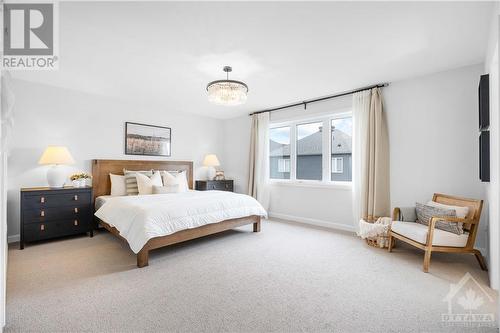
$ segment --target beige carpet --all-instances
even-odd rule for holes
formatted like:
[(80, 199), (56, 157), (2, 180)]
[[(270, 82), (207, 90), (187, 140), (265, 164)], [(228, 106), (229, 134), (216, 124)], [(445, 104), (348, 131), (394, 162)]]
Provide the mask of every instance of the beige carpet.
[[(261, 233), (250, 233), (251, 226), (152, 252), (149, 267), (137, 270), (135, 258), (126, 246), (108, 233), (102, 232), (93, 238), (79, 237), (31, 245), (21, 251), (14, 247), (9, 250), (7, 293), (7, 332), (162, 332), (173, 331), (196, 332), (266, 332), (442, 332), (473, 331), (496, 332), (493, 328), (472, 329), (443, 327), (440, 315), (448, 310), (443, 300), (452, 283), (456, 282), (469, 271), (494, 298), (496, 293), (486, 287), (488, 275), (480, 270), (473, 256), (434, 254), (429, 274), (421, 272), (422, 252), (400, 245), (392, 254), (368, 246), (353, 235), (295, 224), (265, 221)], [(491, 312), (495, 313), (495, 303), (488, 302)]]

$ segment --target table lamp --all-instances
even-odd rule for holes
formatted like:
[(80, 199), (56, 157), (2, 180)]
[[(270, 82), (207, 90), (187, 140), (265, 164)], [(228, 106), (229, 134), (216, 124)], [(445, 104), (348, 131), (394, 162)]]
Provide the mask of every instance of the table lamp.
[(38, 163), (42, 165), (53, 165), (47, 172), (47, 179), (48, 183), (51, 188), (59, 188), (63, 187), (66, 181), (67, 177), (66, 173), (64, 171), (59, 165), (73, 164), (74, 160), (66, 147), (62, 146), (48, 146), (45, 150), (40, 159)]
[(219, 160), (215, 154), (209, 154), (205, 156), (203, 163), (203, 165), (207, 167), (207, 176), (209, 180), (213, 180), (215, 178), (216, 172), (215, 166), (219, 166), (220, 164)]

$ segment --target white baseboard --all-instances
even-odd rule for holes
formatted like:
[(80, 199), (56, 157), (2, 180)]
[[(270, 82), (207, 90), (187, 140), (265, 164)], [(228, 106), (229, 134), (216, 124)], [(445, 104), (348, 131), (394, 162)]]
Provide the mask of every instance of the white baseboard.
[(332, 222), (316, 219), (302, 217), (272, 212), (268, 212), (269, 218), (276, 218), (305, 224), (323, 227), (351, 232), (355, 233), (355, 228), (349, 225)]
[(18, 234), (14, 235), (12, 235), (7, 237), (7, 239), (8, 243), (12, 243), (20, 241), (20, 235)]

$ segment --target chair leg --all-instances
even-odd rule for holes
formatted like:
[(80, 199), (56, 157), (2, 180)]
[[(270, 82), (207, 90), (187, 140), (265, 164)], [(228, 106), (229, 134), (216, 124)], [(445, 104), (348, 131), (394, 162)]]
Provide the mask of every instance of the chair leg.
[(423, 270), (426, 274), (429, 270), (430, 263), (431, 257), (431, 250), (430, 248), (425, 250), (424, 261), (423, 266)]
[(475, 249), (474, 252), (473, 252), (480, 266), (483, 271), (487, 271), (487, 267), (483, 256), (482, 255), (480, 251)]
[(388, 252), (392, 252), (392, 249), (394, 245), (395, 239), (395, 238), (391, 236), (393, 235), (389, 235), (388, 246)]

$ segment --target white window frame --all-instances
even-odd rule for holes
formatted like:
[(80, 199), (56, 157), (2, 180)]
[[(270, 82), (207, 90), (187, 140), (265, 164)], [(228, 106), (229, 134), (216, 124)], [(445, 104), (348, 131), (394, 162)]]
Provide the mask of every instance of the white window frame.
[[(332, 168), (331, 173), (338, 174), (342, 174), (343, 172), (343, 157), (332, 157), (332, 161), (331, 164)], [(338, 169), (337, 166), (340, 166)]]
[(291, 166), (290, 165), (290, 158), (279, 158), (278, 161), (278, 172), (283, 173), (289, 173), (290, 171)]
[[(307, 117), (301, 117), (287, 121), (271, 122), (269, 129), (284, 127), (290, 127), (290, 179), (269, 179), (270, 184), (289, 186), (322, 187), (333, 187), (350, 190), (352, 185), (352, 181), (331, 181), (332, 162), (331, 153), (331, 124), (332, 120), (344, 118), (348, 117), (352, 117), (352, 112), (350, 108), (334, 114), (322, 115)], [(323, 155), (322, 162), (322, 180), (301, 180), (296, 178), (297, 158), (296, 154), (297, 144), (297, 126), (303, 124), (313, 123), (315, 122), (322, 122), (323, 126), (322, 137), (322, 151)]]

